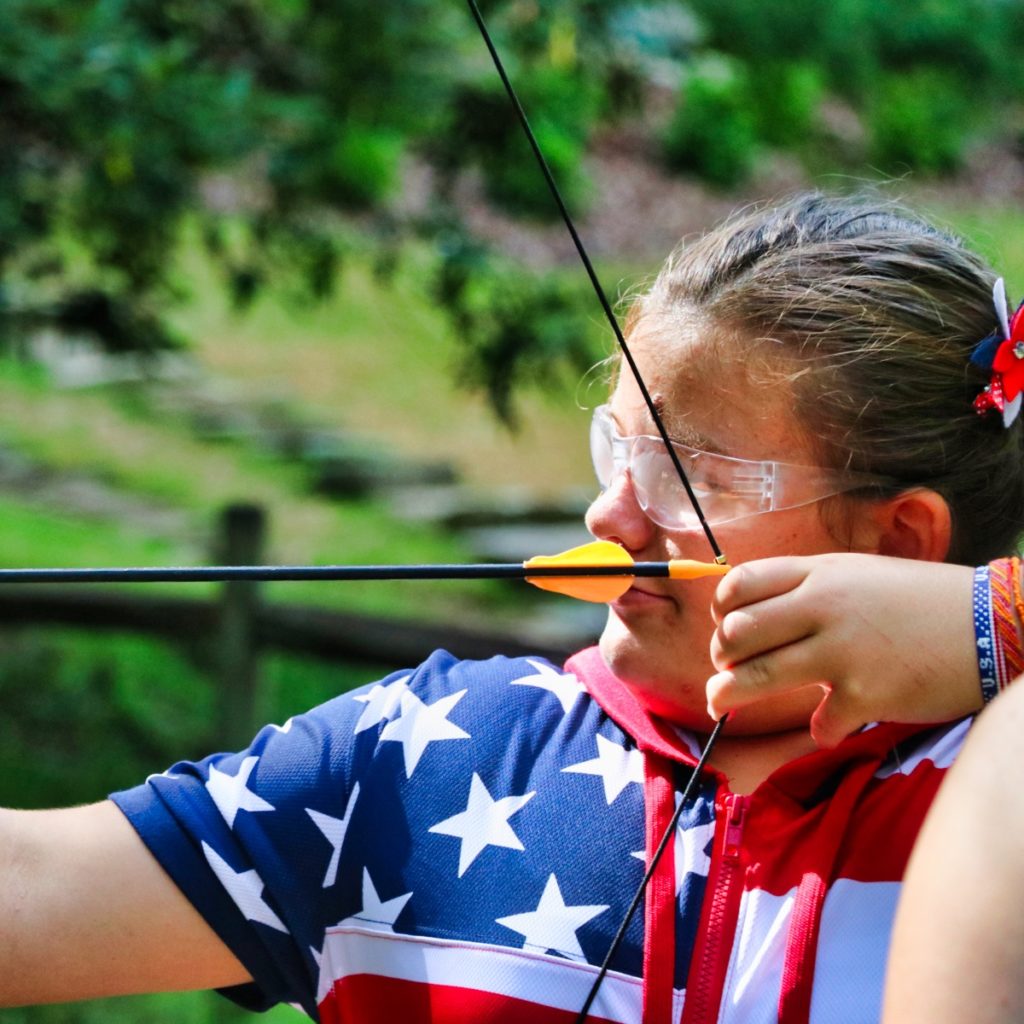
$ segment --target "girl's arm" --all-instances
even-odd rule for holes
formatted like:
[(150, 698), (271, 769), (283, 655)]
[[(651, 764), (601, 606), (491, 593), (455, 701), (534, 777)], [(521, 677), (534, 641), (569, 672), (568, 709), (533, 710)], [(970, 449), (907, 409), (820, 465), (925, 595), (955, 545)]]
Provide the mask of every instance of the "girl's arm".
[(0, 1006), (12, 1006), (75, 1000), (130, 993), (222, 987), (249, 981), (247, 972), (191, 906), (153, 858), (121, 812), (109, 800), (95, 805), (52, 811), (0, 810), (0, 991)]

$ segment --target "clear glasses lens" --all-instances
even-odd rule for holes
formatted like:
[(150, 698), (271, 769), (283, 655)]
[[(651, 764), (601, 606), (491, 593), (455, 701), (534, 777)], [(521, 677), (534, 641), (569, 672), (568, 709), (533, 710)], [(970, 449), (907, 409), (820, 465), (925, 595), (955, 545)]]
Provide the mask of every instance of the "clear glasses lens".
[[(774, 462), (737, 459), (705, 452), (673, 442), (674, 449), (708, 522), (713, 525), (766, 512), (807, 504), (852, 488), (880, 482), (879, 478)], [(596, 409), (591, 426), (591, 453), (596, 476), (602, 489), (606, 489), (620, 473), (628, 471), (638, 504), (655, 523), (670, 529), (693, 529), (700, 524), (680, 481), (675, 466), (660, 438), (646, 435), (623, 437), (617, 433), (607, 405)]]

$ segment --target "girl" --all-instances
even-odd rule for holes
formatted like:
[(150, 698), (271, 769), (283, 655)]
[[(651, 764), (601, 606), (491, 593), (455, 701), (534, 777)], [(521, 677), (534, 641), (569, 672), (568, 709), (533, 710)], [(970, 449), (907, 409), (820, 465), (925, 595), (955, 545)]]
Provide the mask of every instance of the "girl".
[[(589, 1010), (594, 1021), (877, 1021), (890, 927), (904, 866), (924, 814), (981, 701), (972, 619), (973, 565), (1009, 551), (1024, 524), (1024, 471), (1019, 427), (972, 408), (987, 375), (969, 363), (975, 346), (998, 326), (991, 271), (957, 242), (921, 222), (866, 202), (810, 196), (737, 219), (673, 255), (627, 321), (631, 348), (732, 570), (720, 584), (641, 580), (611, 605), (600, 645), (556, 667), (539, 659), (458, 662), (441, 651), (424, 664), (261, 732), (247, 751), (183, 765), (92, 808), (0, 818), (17, 888), (0, 894), (0, 993), (11, 1002), (159, 988), (218, 986), (249, 1007), (290, 1000), (323, 1021), (575, 1020), (716, 717), (730, 718)], [(592, 423), (593, 458), (602, 490), (586, 516), (590, 531), (642, 560), (707, 557), (707, 545), (633, 379), (622, 373)]]

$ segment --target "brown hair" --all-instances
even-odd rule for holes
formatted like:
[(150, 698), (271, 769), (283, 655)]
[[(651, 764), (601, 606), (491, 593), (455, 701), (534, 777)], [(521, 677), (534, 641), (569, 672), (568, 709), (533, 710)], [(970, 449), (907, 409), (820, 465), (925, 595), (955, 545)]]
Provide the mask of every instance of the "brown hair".
[(974, 347), (998, 325), (991, 295), (996, 274), (955, 238), (894, 207), (865, 197), (839, 198), (815, 194), (800, 196), (778, 207), (745, 213), (672, 254), (648, 292), (635, 301), (629, 322), (648, 316), (696, 315), (710, 321), (750, 350), (781, 354), (795, 397), (798, 417), (819, 441), (828, 465), (885, 476), (894, 482), (893, 492), (920, 485), (935, 490), (949, 502), (955, 524), (950, 560), (977, 563), (1011, 552), (1024, 528), (1024, 449), (1021, 421), (1004, 430), (998, 414), (976, 415), (971, 403), (986, 382), (986, 374), (969, 362)]

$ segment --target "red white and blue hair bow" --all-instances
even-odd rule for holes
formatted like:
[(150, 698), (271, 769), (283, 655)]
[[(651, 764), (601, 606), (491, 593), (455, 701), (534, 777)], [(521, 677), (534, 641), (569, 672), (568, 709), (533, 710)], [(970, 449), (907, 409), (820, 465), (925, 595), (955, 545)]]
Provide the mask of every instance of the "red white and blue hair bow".
[(999, 327), (976, 347), (970, 361), (991, 373), (991, 380), (974, 401), (974, 408), (980, 416), (992, 409), (998, 410), (1002, 415), (1004, 426), (1009, 427), (1020, 414), (1024, 389), (1024, 301), (1018, 308), (1011, 319), (1007, 321), (1007, 307), (1004, 280), (998, 278), (993, 289), (993, 296)]

